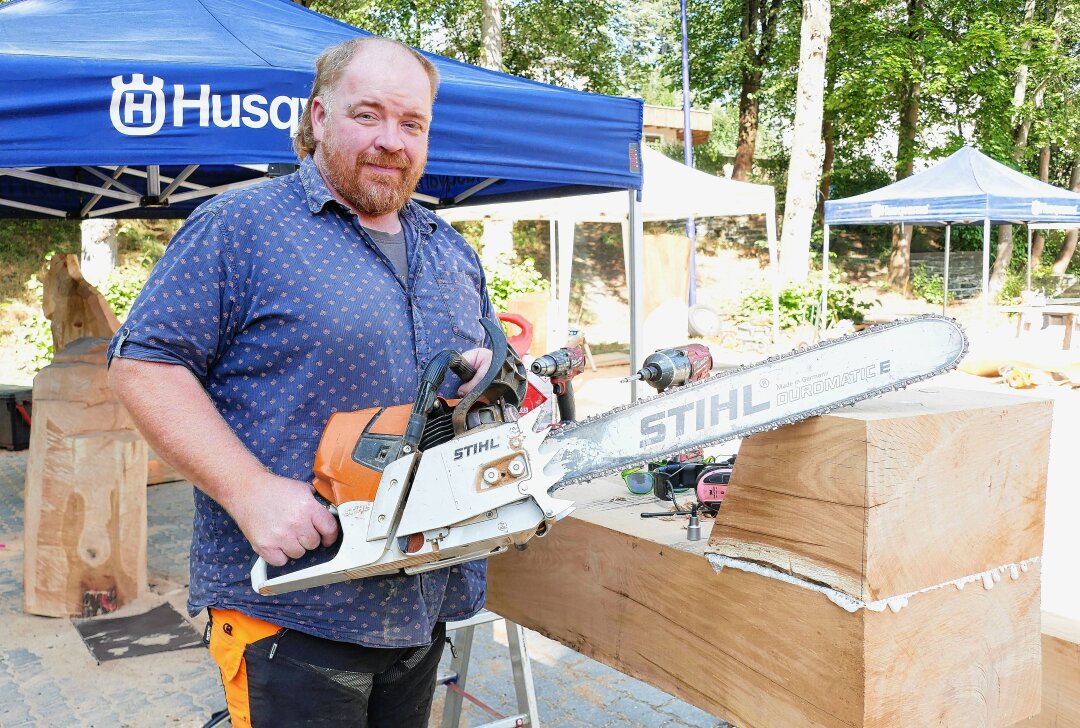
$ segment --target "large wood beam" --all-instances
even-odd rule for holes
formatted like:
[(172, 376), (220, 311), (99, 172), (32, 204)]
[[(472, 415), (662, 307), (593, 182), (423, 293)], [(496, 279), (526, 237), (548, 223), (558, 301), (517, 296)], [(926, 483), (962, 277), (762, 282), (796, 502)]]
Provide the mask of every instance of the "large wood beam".
[(922, 386), (744, 441), (730, 488), (710, 541), (686, 542), (686, 519), (642, 521), (638, 513), (658, 507), (652, 498), (634, 498), (617, 480), (574, 486), (559, 493), (577, 500), (580, 509), (526, 549), (490, 559), (489, 608), (745, 728), (925, 725), (1003, 727), (1037, 713), (1040, 702), (1039, 570), (1050, 414), (1050, 403), (1002, 395), (970, 394)]

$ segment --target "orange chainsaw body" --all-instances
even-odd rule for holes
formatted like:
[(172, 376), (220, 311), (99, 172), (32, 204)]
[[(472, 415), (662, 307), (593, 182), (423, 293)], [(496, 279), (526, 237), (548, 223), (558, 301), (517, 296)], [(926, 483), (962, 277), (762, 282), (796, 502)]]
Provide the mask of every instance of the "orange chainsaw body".
[[(339, 412), (332, 415), (325, 428), (315, 456), (313, 485), (320, 495), (335, 506), (352, 501), (374, 501), (385, 466), (402, 456), (403, 438), (413, 405), (407, 404), (382, 408), (378, 407), (349, 412)], [(453, 407), (458, 401), (440, 399), (444, 407)]]

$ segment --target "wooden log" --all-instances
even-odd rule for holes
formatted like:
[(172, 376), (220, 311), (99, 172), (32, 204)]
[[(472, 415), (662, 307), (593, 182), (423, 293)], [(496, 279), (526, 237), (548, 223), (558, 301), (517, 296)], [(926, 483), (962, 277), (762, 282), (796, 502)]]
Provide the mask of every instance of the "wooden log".
[[(526, 549), (490, 559), (489, 608), (742, 727), (1007, 726), (1036, 713), (1040, 701), (1039, 586), (1042, 514), (1050, 414), (1048, 403), (1008, 397), (981, 397), (923, 386), (745, 441), (711, 543), (686, 541), (686, 519), (642, 521), (640, 511), (658, 509), (656, 500), (630, 497), (621, 482), (597, 481), (559, 491), (578, 502), (579, 509)], [(772, 500), (773, 513), (752, 499)]]
[(1043, 669), (1042, 704), (1039, 714), (1018, 724), (1018, 728), (1080, 728), (1080, 622), (1053, 614), (1044, 612), (1042, 616), (1043, 627), (1042, 636), (1042, 665)]
[(142, 594), (146, 584), (146, 501), (147, 447), (126, 412), (109, 390), (104, 363), (105, 339), (79, 339), (57, 355), (35, 378), (33, 418), (27, 467), (24, 530), (24, 607), (27, 612), (51, 616), (85, 616), (114, 609)]

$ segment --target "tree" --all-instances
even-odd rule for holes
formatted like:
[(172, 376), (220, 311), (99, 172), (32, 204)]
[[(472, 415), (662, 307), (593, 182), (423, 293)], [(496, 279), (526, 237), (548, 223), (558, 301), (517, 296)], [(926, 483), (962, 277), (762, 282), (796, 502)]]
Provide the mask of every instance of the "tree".
[(776, 63), (776, 52), (782, 44), (783, 36), (796, 26), (795, 17), (799, 4), (793, 0), (691, 0), (688, 4), (688, 32), (691, 48), (690, 76), (693, 81), (696, 103), (700, 106), (719, 100), (738, 98), (739, 110), (738, 134), (732, 179), (746, 180), (752, 171), (761, 120), (762, 99), (770, 93), (769, 84), (797, 63), (796, 56)]
[(830, 0), (803, 0), (803, 17), (801, 35), (801, 54), (795, 108), (795, 121), (790, 161), (781, 245), (781, 269), (785, 278), (797, 281), (805, 280), (808, 271), (810, 235), (816, 205), (815, 196), (824, 153), (821, 137), (825, 70), (831, 19)]

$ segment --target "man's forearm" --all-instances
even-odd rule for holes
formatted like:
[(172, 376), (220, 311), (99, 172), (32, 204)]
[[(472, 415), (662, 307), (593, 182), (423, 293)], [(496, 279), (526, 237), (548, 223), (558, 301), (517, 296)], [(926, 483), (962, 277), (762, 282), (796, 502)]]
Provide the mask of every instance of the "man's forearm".
[(109, 384), (132, 417), (137, 427), (155, 451), (182, 475), (227, 509), (236, 489), (255, 478), (265, 474), (266, 470), (230, 429), (194, 376), (183, 366), (114, 357), (109, 370)]

